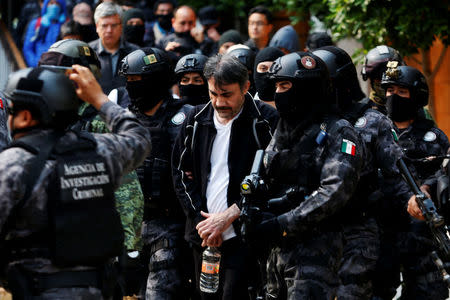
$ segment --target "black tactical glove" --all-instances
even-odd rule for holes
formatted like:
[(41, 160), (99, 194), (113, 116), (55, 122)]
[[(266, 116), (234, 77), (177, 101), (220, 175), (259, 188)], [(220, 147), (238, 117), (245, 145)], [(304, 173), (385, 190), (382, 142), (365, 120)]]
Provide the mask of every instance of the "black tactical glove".
[(255, 228), (255, 234), (254, 232), (255, 239), (262, 241), (266, 241), (268, 240), (272, 242), (276, 242), (280, 240), (283, 232), (279, 222), (278, 221), (277, 217), (273, 217), (271, 218), (263, 221), (258, 225)]
[(274, 244), (278, 244), (282, 237), (283, 231), (280, 225), (276, 216), (268, 213), (264, 213), (262, 221), (258, 224), (254, 225), (248, 235), (248, 240), (253, 247), (262, 249), (267, 248), (271, 248)]

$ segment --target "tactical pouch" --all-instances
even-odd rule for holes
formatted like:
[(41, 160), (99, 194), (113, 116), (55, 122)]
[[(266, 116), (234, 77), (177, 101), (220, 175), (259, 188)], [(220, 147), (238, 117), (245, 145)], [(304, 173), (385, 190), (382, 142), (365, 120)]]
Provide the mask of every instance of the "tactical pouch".
[(163, 186), (163, 182), (169, 178), (170, 163), (168, 161), (157, 158), (153, 158), (152, 177), (152, 198), (159, 199), (161, 196), (161, 189)]
[(51, 234), (50, 241), (50, 247), (54, 263), (59, 266), (84, 265), (96, 265), (103, 264), (110, 258), (120, 255), (123, 247), (124, 234), (120, 218), (115, 206), (113, 190), (111, 183), (110, 173), (103, 158), (94, 151), (85, 151), (83, 152), (57, 154), (57, 166), (52, 178), (51, 190), (49, 194), (49, 221)]

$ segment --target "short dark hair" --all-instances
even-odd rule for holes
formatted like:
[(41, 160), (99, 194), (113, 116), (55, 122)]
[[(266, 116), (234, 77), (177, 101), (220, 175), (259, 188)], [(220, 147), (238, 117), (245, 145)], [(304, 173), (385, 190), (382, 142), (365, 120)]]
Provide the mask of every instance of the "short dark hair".
[(81, 36), (81, 25), (77, 22), (73, 20), (70, 20), (61, 25), (60, 30), (60, 37), (62, 40), (65, 36), (72, 35), (77, 35)]
[(268, 24), (272, 24), (273, 18), (273, 16), (270, 10), (266, 7), (262, 5), (258, 5), (258, 6), (252, 8), (249, 12), (248, 17), (255, 13), (264, 14), (266, 17)]
[(309, 34), (307, 38), (306, 45), (308, 51), (313, 51), (319, 48), (321, 48), (327, 46), (333, 46), (333, 44), (331, 36), (326, 32), (314, 32), (310, 34)]
[(213, 78), (215, 82), (218, 87), (229, 84), (238, 83), (242, 91), (249, 79), (247, 69), (236, 57), (226, 54), (225, 55), (217, 54), (217, 55), (210, 57), (207, 61), (204, 68), (204, 77), (208, 80)]
[(155, 2), (153, 7), (153, 11), (156, 12), (158, 8), (159, 5), (162, 4), (171, 4), (173, 9), (175, 9), (175, 5), (174, 1), (170, 0), (159, 0)]

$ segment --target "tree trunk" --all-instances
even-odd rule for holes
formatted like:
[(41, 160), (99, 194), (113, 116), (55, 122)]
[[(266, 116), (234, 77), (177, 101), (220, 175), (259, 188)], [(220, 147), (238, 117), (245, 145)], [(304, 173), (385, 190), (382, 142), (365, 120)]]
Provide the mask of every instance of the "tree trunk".
[(435, 117), (434, 94), (434, 80), (439, 69), (442, 64), (448, 46), (443, 46), (439, 57), (434, 67), (431, 66), (430, 55), (430, 48), (426, 49), (419, 49), (419, 52), (422, 58), (421, 60), (422, 70), (423, 73), (426, 78), (429, 90), (429, 98), (428, 109), (434, 120)]
[(431, 77), (431, 72), (432, 74), (431, 68), (429, 48), (425, 50), (423, 49), (419, 49), (420, 54), (422, 58), (421, 61), (422, 67), (422, 71), (427, 81), (428, 86), (429, 90), (429, 95), (427, 108), (433, 119), (435, 118), (434, 103), (434, 78)]

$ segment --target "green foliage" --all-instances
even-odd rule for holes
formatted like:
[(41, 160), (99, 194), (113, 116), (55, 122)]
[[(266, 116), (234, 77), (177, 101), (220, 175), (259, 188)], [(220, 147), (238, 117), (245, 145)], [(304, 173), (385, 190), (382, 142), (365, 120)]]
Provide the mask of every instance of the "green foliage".
[(448, 46), (448, 6), (447, 1), (439, 0), (392, 0), (388, 1), (376, 0), (330, 0), (327, 4), (331, 13), (323, 19), (337, 38), (352, 36), (361, 41), (366, 50), (383, 43), (387, 43), (397, 49), (404, 55), (416, 53), (418, 48), (428, 49), (437, 37)]
[(362, 42), (365, 49), (370, 49), (380, 44), (388, 44), (399, 50), (404, 55), (409, 55), (417, 52), (418, 48), (426, 50), (430, 47), (435, 39), (439, 38), (444, 44), (449, 45), (448, 32), (448, 22), (449, 10), (448, 1), (442, 0), (321, 0), (317, 1), (309, 0), (300, 1), (290, 0), (273, 0), (274, 7), (280, 9), (284, 8), (299, 15), (306, 12), (316, 15), (332, 31), (335, 38), (339, 39), (347, 37), (353, 37)]
[(250, 8), (259, 4), (263, 4), (271, 8), (275, 11), (286, 11), (292, 13), (291, 22), (296, 23), (309, 14), (317, 16), (332, 31), (334, 38), (354, 37), (362, 43), (365, 49), (370, 49), (380, 44), (388, 44), (399, 50), (404, 55), (409, 55), (417, 52), (418, 48), (427, 50), (436, 38), (442, 40), (445, 45), (449, 45), (448, 30), (449, 5), (447, 0), (248, 0), (184, 0), (179, 3), (192, 5), (197, 8), (210, 4), (214, 5), (224, 14), (231, 11), (234, 17), (244, 18)]

